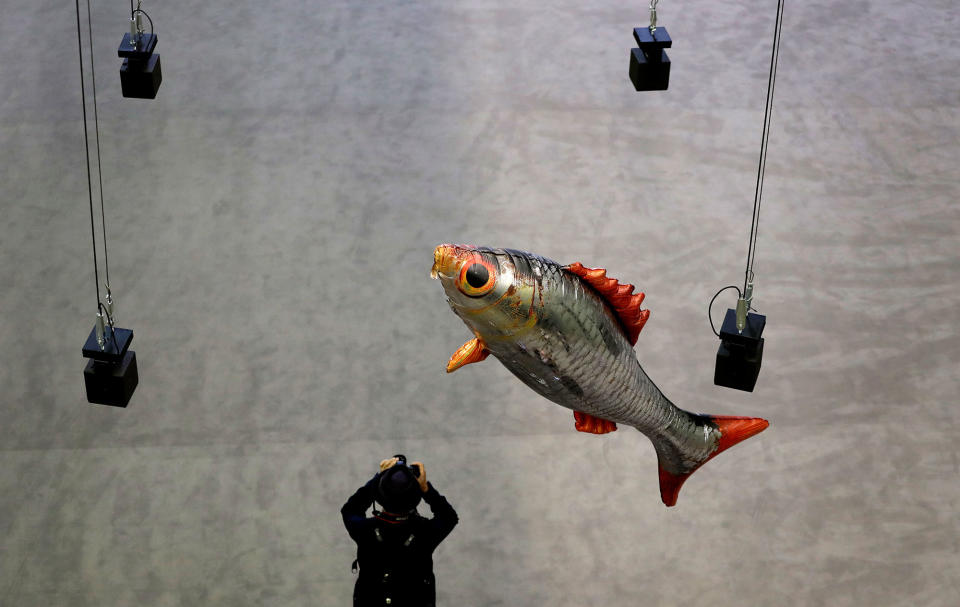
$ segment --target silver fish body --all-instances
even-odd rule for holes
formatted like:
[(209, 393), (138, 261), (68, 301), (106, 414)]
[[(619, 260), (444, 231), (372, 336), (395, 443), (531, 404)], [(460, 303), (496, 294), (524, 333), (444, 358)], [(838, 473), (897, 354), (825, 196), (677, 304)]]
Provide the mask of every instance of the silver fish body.
[[(684, 478), (716, 453), (722, 433), (709, 416), (693, 414), (672, 404), (644, 372), (620, 321), (607, 301), (588, 284), (556, 262), (531, 253), (513, 250), (441, 245), (435, 253), (434, 275), (442, 281), (450, 306), (481, 342), (510, 372), (540, 395), (564, 407), (619, 424), (632, 426), (650, 438), (656, 449), (661, 469)], [(468, 263), (482, 263), (495, 275), (490, 291), (479, 297), (464, 294), (462, 274)]]

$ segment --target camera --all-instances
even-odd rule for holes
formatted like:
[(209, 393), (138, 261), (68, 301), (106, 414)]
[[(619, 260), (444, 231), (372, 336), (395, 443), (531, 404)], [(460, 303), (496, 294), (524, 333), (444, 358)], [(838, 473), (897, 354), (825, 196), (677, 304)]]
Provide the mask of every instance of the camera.
[(413, 465), (408, 465), (406, 456), (402, 454), (398, 454), (394, 456), (398, 461), (396, 466), (401, 466), (405, 467), (410, 470), (413, 474), (415, 478), (419, 479), (421, 474), (420, 466), (415, 464)]

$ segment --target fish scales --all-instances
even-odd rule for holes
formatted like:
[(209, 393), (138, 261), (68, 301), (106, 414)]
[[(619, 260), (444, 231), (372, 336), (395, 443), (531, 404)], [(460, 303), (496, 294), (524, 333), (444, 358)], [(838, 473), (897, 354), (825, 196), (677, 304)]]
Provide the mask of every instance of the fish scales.
[[(452, 310), (474, 331), (475, 345), (460, 351), (482, 354), (447, 366), (449, 371), (492, 354), (516, 377), (539, 394), (564, 407), (619, 424), (632, 426), (650, 438), (658, 454), (662, 500), (669, 506), (674, 504), (681, 485), (692, 472), (719, 452), (763, 430), (768, 425), (765, 419), (698, 415), (680, 409), (668, 400), (642, 368), (613, 303), (577, 274), (554, 261), (522, 251), (443, 244), (435, 249), (432, 276), (441, 280)], [(616, 289), (601, 282), (597, 288)], [(595, 275), (588, 271), (586, 277), (593, 281)]]
[[(643, 371), (617, 323), (601, 298), (576, 278), (563, 271), (557, 262), (534, 258), (523, 260), (534, 276), (540, 275), (536, 286), (542, 296), (535, 301), (543, 301), (537, 331), (530, 331), (518, 339), (526, 356), (515, 356), (508, 368), (535, 390), (548, 397), (558, 396), (564, 406), (602, 418), (632, 426), (649, 435), (657, 435), (677, 417), (669, 415), (676, 407), (664, 398)], [(558, 362), (557, 370), (570, 376), (582, 387), (588, 387), (582, 398), (569, 398), (572, 394), (562, 386), (549, 386), (538, 380), (539, 361), (528, 353), (539, 351), (546, 352)], [(580, 347), (569, 355), (553, 347), (559, 340), (555, 336), (560, 333), (570, 335)], [(574, 293), (574, 298), (557, 297), (565, 292)]]

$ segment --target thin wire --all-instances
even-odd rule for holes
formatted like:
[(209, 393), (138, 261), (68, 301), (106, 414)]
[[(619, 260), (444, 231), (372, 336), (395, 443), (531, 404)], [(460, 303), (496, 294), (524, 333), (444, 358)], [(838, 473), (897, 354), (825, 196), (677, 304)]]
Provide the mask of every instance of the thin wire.
[(133, 0), (130, 1), (131, 8), (131, 20), (135, 17), (136, 13), (141, 13), (146, 16), (150, 24), (151, 29), (150, 33), (154, 35), (154, 27), (152, 19), (146, 11), (142, 10), (142, 4), (141, 0), (137, 0), (137, 7), (135, 10), (133, 7)]
[(753, 265), (755, 258), (759, 217), (769, 137), (773, 98), (780, 43), (784, 0), (778, 0), (773, 46), (771, 56), (771, 65), (768, 80), (768, 85), (761, 150), (750, 237), (744, 283), (744, 292), (746, 292), (748, 283), (752, 281)]
[(146, 11), (139, 9), (138, 9), (134, 12), (141, 13), (145, 16), (146, 16), (150, 24), (151, 31), (150, 32), (151, 35), (154, 34), (154, 26), (152, 20), (152, 19)]
[(724, 291), (728, 289), (736, 289), (738, 293), (738, 297), (743, 296), (739, 288), (735, 285), (729, 285), (719, 290), (713, 297), (710, 302), (708, 306), (708, 318), (710, 322), (711, 327), (716, 336), (719, 337), (719, 333), (716, 331), (715, 326), (712, 319), (712, 306), (716, 298)]
[(78, 53), (80, 61), (81, 89), (82, 102), (84, 125), (85, 147), (87, 168), (89, 204), (91, 224), (91, 232), (93, 244), (93, 251), (98, 313), (102, 304), (100, 299), (98, 269), (96, 246), (95, 227), (92, 192), (92, 177), (90, 164), (89, 143), (85, 97), (82, 50), (80, 13), (79, 0), (75, 0), (76, 6), (78, 41)]
[(103, 192), (101, 160), (99, 138), (98, 117), (96, 95), (96, 87), (94, 63), (94, 53), (92, 40), (93, 38), (90, 0), (88, 0), (87, 4), (89, 36), (89, 43), (91, 62), (92, 92), (94, 115), (96, 143), (96, 153), (100, 198), (103, 238), (103, 243), (105, 262), (105, 269), (106, 285), (109, 291), (110, 285), (108, 249), (107, 246), (107, 233), (105, 223), (105, 216)]

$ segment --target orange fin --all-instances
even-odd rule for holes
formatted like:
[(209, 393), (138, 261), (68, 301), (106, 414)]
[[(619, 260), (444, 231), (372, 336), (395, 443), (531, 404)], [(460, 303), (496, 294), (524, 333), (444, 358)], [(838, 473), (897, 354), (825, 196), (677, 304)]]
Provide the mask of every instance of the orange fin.
[(576, 430), (584, 433), (603, 434), (615, 431), (617, 427), (615, 422), (600, 418), (578, 411), (574, 411), (575, 423)]
[(683, 484), (699, 467), (717, 455), (736, 444), (761, 432), (769, 426), (769, 422), (765, 419), (744, 417), (726, 416), (708, 416), (721, 433), (716, 449), (709, 457), (691, 470), (683, 474), (675, 474), (668, 471), (660, 464), (659, 469), (659, 479), (662, 502), (668, 507), (676, 504), (679, 492)]
[(447, 373), (450, 373), (467, 364), (483, 361), (489, 355), (489, 351), (483, 342), (479, 338), (475, 338), (467, 342), (456, 351), (450, 359), (447, 365)]
[(640, 306), (645, 296), (643, 292), (633, 293), (634, 286), (629, 284), (621, 284), (615, 279), (606, 277), (606, 270), (588, 268), (577, 262), (563, 268), (579, 277), (596, 290), (611, 307), (622, 324), (631, 346), (636, 344), (639, 334), (650, 314), (649, 310), (642, 310)]

